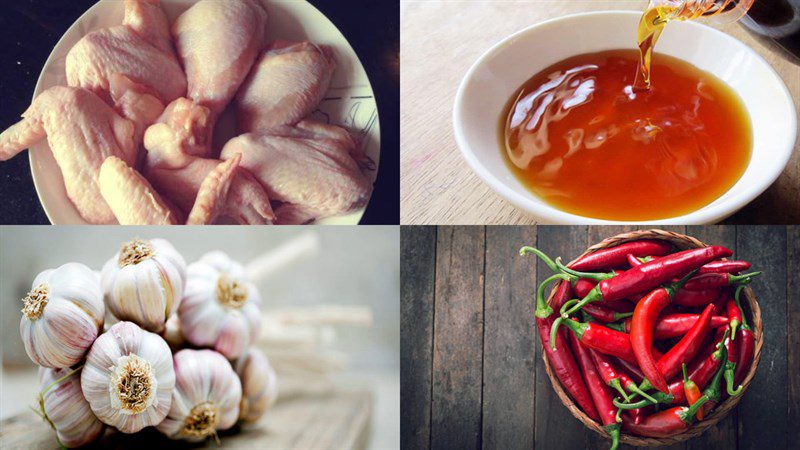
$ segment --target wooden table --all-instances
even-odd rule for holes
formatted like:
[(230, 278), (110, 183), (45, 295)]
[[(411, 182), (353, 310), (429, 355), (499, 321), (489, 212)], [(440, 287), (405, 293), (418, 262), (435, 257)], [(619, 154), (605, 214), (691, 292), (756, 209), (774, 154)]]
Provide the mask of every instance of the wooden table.
[[(618, 227), (472, 227), (403, 227), (401, 233), (401, 407), (403, 418), (401, 430), (401, 448), (521, 448), (564, 449), (607, 448), (608, 442), (586, 428), (565, 409), (554, 392), (545, 372), (533, 316), (535, 286), (550, 271), (531, 257), (519, 257), (518, 250), (523, 245), (533, 245), (552, 255), (572, 259), (592, 244), (629, 229)], [(734, 250), (736, 257), (750, 261), (755, 269), (766, 273), (751, 284), (762, 309), (765, 337), (761, 360), (754, 380), (736, 409), (715, 427), (699, 437), (673, 448), (784, 449), (800, 441), (800, 299), (797, 294), (800, 289), (800, 226), (743, 227), (667, 227), (710, 243), (725, 245)]]
[[(325, 395), (298, 396), (279, 401), (256, 425), (248, 428), (236, 428), (219, 433), (219, 437), (222, 447), (210, 439), (198, 444), (170, 440), (151, 428), (132, 435), (108, 431), (93, 448), (113, 449), (174, 448), (283, 449), (337, 449), (358, 450), (366, 448), (368, 438), (373, 398), (369, 390), (341, 390)], [(0, 422), (0, 448), (7, 450), (42, 450), (58, 448), (53, 431), (40, 418), (29, 412)]]
[[(596, 0), (526, 1), (480, 1), (476, 0), (422, 1), (401, 0), (401, 224), (534, 224), (535, 220), (497, 195), (471, 171), (461, 156), (453, 137), (451, 114), (457, 87), (468, 69), (483, 52), (512, 33), (544, 20), (579, 12), (603, 10), (643, 10), (647, 0), (613, 1)], [(800, 141), (789, 164), (775, 184), (748, 206), (726, 221), (732, 223), (798, 224), (800, 218)], [(757, 39), (738, 24), (730, 24), (719, 28), (750, 46), (768, 61), (779, 73), (793, 95), (796, 106), (800, 110), (800, 68), (770, 46)]]

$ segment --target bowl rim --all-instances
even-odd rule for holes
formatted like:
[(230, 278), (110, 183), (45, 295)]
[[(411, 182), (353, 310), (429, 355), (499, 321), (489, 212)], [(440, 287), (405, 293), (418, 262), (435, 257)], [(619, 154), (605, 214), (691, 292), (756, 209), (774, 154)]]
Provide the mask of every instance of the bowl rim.
[[(662, 224), (707, 224), (723, 220), (751, 202), (773, 184), (785, 169), (793, 153), (797, 137), (797, 113), (792, 96), (782, 78), (768, 62), (754, 50), (739, 40), (720, 30), (697, 22), (681, 22), (683, 26), (695, 27), (705, 33), (717, 34), (729, 44), (741, 48), (768, 70), (784, 95), (781, 100), (785, 99), (796, 113), (788, 117), (792, 138), (782, 153), (782, 158), (776, 159), (772, 171), (761, 176), (740, 195), (712, 207), (707, 205), (695, 211), (679, 216), (642, 221), (620, 221), (594, 218), (570, 213), (558, 209), (544, 202), (540, 204), (532, 202), (530, 198), (512, 189), (487, 169), (479, 160), (466, 137), (461, 116), (464, 114), (464, 99), (467, 94), (467, 85), (488, 59), (505, 46), (510, 45), (525, 35), (565, 22), (588, 16), (608, 17), (621, 16), (640, 16), (642, 11), (628, 10), (612, 10), (575, 13), (550, 19), (531, 25), (504, 38), (485, 51), (472, 65), (461, 80), (455, 98), (452, 116), (454, 136), (460, 152), (472, 171), (496, 193), (520, 209), (535, 217), (539, 223), (568, 224), (572, 225), (591, 224), (617, 225), (621, 224), (642, 225), (657, 223)], [(533, 193), (528, 191), (527, 195), (536, 197)]]

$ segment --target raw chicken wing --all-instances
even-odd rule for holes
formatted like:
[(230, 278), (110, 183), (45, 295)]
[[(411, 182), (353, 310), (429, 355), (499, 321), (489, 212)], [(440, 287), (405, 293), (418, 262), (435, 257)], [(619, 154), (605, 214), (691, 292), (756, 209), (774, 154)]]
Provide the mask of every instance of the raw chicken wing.
[(97, 178), (102, 163), (108, 156), (117, 156), (129, 165), (134, 163), (137, 151), (134, 141), (134, 126), (132, 122), (119, 116), (113, 109), (91, 91), (80, 88), (57, 86), (43, 91), (23, 115), (23, 120), (11, 127), (0, 135), (0, 160), (6, 160), (46, 137), (52, 153), (62, 172), (68, 196), (84, 219), (90, 223), (99, 224), (114, 223), (115, 216), (101, 195)]
[(345, 130), (334, 126), (305, 121), (295, 127), (284, 127), (260, 133), (248, 133), (230, 140), (223, 149), (221, 156), (225, 160), (242, 154), (241, 166), (249, 170), (262, 184), (271, 198), (285, 203), (276, 212), (279, 223), (305, 223), (314, 219), (347, 213), (366, 205), (372, 190), (371, 182), (362, 174), (356, 161), (351, 155), (356, 153), (356, 142)]
[(185, 69), (188, 83), (188, 97), (210, 110), (212, 117), (212, 124), (232, 99), (264, 45), (267, 14), (260, 0), (201, 0), (186, 11), (176, 20), (172, 27), (172, 34), (175, 40), (176, 49)]
[(157, 97), (164, 104), (184, 95), (186, 91), (186, 78), (174, 51), (170, 38), (168, 22), (158, 0), (125, 0), (125, 15), (122, 25), (99, 30), (87, 34), (71, 49), (66, 58), (66, 68), (68, 85), (90, 89), (106, 100), (109, 100), (110, 80), (113, 74), (123, 75), (132, 81), (146, 87), (149, 93)]

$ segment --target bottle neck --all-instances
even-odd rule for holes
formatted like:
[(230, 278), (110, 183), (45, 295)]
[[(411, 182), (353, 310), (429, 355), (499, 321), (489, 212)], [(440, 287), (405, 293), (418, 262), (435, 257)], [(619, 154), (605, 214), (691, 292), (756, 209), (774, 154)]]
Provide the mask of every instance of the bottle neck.
[(658, 10), (660, 15), (667, 21), (672, 20), (702, 20), (718, 25), (737, 21), (743, 17), (752, 5), (755, 0), (651, 0), (648, 8), (653, 8)]

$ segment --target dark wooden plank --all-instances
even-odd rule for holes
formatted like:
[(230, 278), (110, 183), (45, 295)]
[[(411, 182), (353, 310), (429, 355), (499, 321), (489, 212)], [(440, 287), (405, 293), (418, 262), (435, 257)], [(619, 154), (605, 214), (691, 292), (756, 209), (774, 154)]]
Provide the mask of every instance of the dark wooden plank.
[(430, 438), (431, 386), (434, 293), (436, 245), (436, 227), (413, 227), (403, 226), (401, 231), (401, 409), (403, 416), (401, 423), (401, 447), (424, 449), (429, 448)]
[(535, 370), (534, 335), (536, 331), (533, 316), (535, 305), (535, 261), (530, 257), (519, 256), (519, 247), (536, 243), (536, 227), (494, 226), (486, 229), (486, 284), (485, 288), (483, 378), (483, 448), (529, 448), (533, 447)]
[(435, 449), (442, 448), (481, 448), (481, 394), (482, 380), (484, 267), (485, 232), (484, 227), (468, 227), (440, 227), (437, 233), (437, 245), (434, 324), (432, 407), (431, 428), (431, 447)]
[(790, 424), (787, 441), (796, 443), (800, 442), (800, 390), (800, 277), (800, 230), (800, 226), (794, 225), (787, 228), (787, 281), (786, 288), (787, 316), (786, 320), (787, 334), (787, 342), (788, 416), (787, 424)]
[[(787, 432), (789, 428), (787, 416), (788, 406), (787, 391), (787, 337), (786, 333), (787, 309), (786, 299), (787, 276), (786, 256), (787, 236), (785, 227), (771, 226), (737, 228), (737, 256), (751, 262), (754, 269), (765, 271), (765, 275), (755, 280), (752, 285), (760, 304), (764, 326), (764, 343), (761, 360), (755, 378), (739, 404), (738, 449), (771, 449), (788, 448)], [(790, 425), (797, 428), (797, 422)]]
[[(541, 449), (573, 449), (596, 448), (589, 445), (594, 433), (585, 427), (565, 408), (554, 391), (544, 368), (541, 345), (537, 332), (535, 350), (536, 373), (535, 378), (536, 387), (535, 406), (535, 447)], [(583, 226), (538, 226), (537, 231), (537, 247), (552, 257), (562, 256), (565, 261), (570, 260), (585, 250), (587, 229)], [(542, 262), (537, 262), (537, 279), (543, 279), (550, 274), (550, 270)]]
[[(686, 442), (685, 448), (690, 449), (729, 448), (736, 449), (738, 422), (737, 410), (735, 408), (727, 417), (698, 437)], [(685, 234), (696, 238), (708, 244), (725, 246), (737, 253), (736, 244), (736, 227), (732, 226), (687, 226)]]

